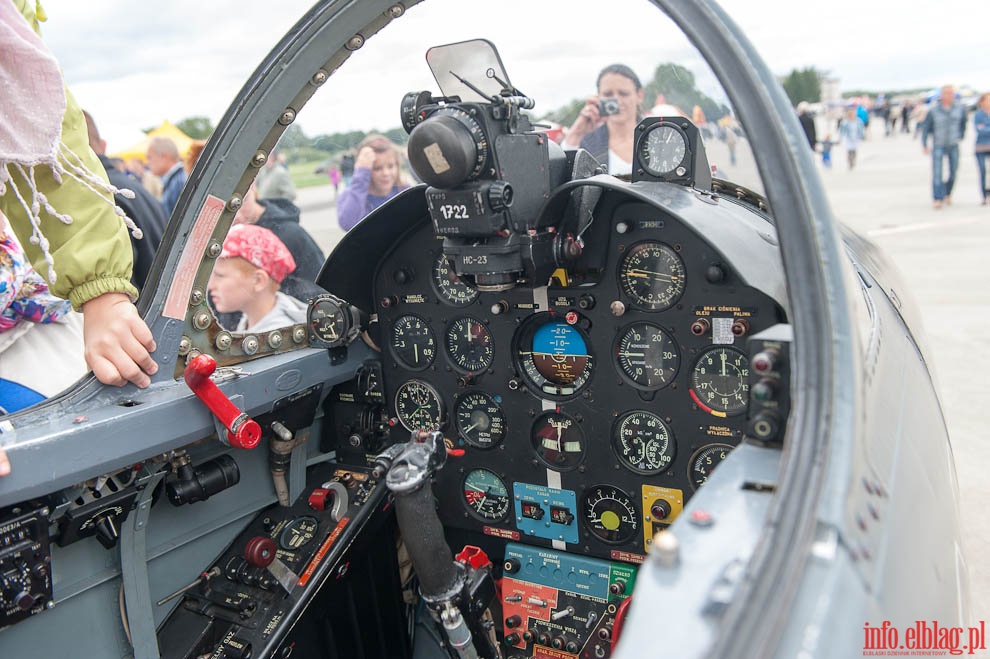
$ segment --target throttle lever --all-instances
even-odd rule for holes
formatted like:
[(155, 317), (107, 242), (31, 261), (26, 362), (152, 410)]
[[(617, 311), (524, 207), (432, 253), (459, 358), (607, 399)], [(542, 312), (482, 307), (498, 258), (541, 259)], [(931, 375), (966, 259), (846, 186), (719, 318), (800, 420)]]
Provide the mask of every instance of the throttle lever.
[(192, 391), (208, 408), (227, 429), (227, 439), (229, 444), (237, 448), (248, 449), (256, 447), (260, 441), (261, 431), (259, 424), (235, 406), (210, 378), (216, 369), (216, 360), (207, 354), (200, 354), (193, 358), (184, 369), (184, 379)]
[(244, 557), (248, 564), (258, 568), (266, 569), (290, 595), (298, 582), (299, 577), (277, 557), (277, 547), (274, 541), (269, 537), (257, 536), (250, 539), (245, 548)]

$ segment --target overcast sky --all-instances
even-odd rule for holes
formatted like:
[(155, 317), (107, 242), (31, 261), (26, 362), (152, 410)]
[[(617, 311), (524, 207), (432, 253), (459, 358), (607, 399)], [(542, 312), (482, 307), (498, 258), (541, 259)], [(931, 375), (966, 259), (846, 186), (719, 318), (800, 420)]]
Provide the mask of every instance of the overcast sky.
[[(537, 114), (593, 92), (595, 75), (602, 66), (618, 60), (631, 65), (646, 82), (660, 61), (678, 61), (693, 71), (703, 91), (717, 97), (720, 89), (683, 41), (671, 35), (668, 20), (641, 0), (559, 0), (548, 4), (531, 0), (428, 0), (368, 42), (300, 114), (299, 123), (308, 135), (355, 129), (387, 129), (398, 125), (398, 105), (402, 92), (436, 88), (422, 58), (426, 46), (485, 36), (496, 42), (514, 85), (538, 100)], [(41, 33), (62, 64), (66, 80), (82, 106), (93, 114), (112, 152), (142, 139), (142, 129), (200, 114), (216, 123), (246, 79), (281, 37), (313, 3), (305, 0), (147, 0), (137, 3), (120, 0), (42, 0), (48, 16)], [(796, 0), (723, 0), (722, 7), (742, 28), (774, 72), (781, 76), (795, 68), (814, 67), (839, 79), (843, 89), (933, 87), (948, 81), (990, 91), (990, 3), (985, 0), (944, 0), (919, 6), (901, 1), (835, 0), (813, 3)]]

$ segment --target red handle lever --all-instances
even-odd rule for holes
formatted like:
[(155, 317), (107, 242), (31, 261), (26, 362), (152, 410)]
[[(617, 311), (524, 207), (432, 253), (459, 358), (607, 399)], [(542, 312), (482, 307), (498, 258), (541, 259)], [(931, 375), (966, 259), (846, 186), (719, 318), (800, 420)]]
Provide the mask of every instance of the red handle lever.
[(227, 439), (232, 446), (245, 449), (251, 449), (258, 445), (261, 437), (261, 429), (258, 423), (236, 407), (220, 390), (210, 378), (216, 367), (216, 361), (210, 356), (203, 353), (193, 358), (184, 370), (184, 379), (192, 391), (208, 408), (228, 430)]

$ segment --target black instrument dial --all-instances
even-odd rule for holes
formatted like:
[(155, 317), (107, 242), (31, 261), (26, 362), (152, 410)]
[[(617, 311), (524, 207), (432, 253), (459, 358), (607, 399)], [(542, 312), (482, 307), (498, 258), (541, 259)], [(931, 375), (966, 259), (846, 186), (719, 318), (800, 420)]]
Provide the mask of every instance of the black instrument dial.
[(450, 305), (459, 307), (471, 304), (479, 296), (479, 291), (463, 282), (457, 274), (446, 257), (441, 253), (435, 260), (432, 270), (432, 282), (435, 290), (441, 300)]
[(600, 485), (592, 488), (584, 495), (582, 505), (584, 522), (592, 533), (602, 541), (613, 544), (625, 543), (637, 535), (639, 527), (639, 516), (632, 498), (619, 488), (606, 485)]
[(713, 470), (726, 458), (733, 448), (730, 444), (714, 443), (702, 447), (695, 452), (691, 458), (688, 471), (689, 480), (693, 488), (697, 489), (706, 483)]
[(494, 473), (486, 469), (474, 469), (467, 474), (464, 480), (463, 487), (464, 501), (471, 513), (483, 521), (497, 522), (504, 520), (509, 510), (511, 501), (504, 481)]
[(642, 474), (657, 474), (665, 470), (671, 465), (676, 453), (676, 442), (669, 428), (660, 417), (645, 411), (632, 411), (621, 416), (617, 421), (613, 431), (612, 446), (621, 463), (630, 470)]
[(552, 469), (563, 471), (575, 468), (582, 462), (585, 450), (584, 443), (584, 434), (576, 420), (568, 415), (558, 412), (546, 412), (537, 418), (534, 423), (531, 435), (534, 450), (541, 461)]
[(695, 363), (690, 379), (690, 395), (694, 402), (703, 410), (713, 415), (723, 417), (742, 413), (746, 408), (749, 396), (748, 376), (749, 372), (749, 359), (741, 350), (729, 347), (714, 347), (706, 350)]
[(656, 390), (667, 386), (672, 382), (679, 368), (680, 355), (676, 344), (666, 331), (654, 324), (645, 322), (638, 322), (628, 326), (620, 332), (615, 346), (616, 363), (620, 371), (634, 387), (646, 390)]
[(292, 551), (300, 549), (313, 540), (318, 529), (319, 524), (318, 519), (312, 516), (303, 516), (292, 520), (284, 527), (279, 536), (279, 544), (282, 549)]
[(414, 379), (407, 381), (400, 385), (395, 394), (394, 405), (397, 417), (403, 426), (410, 431), (419, 429), (434, 430), (439, 429), (443, 422), (444, 407), (441, 397), (435, 388), (426, 382)]
[(446, 334), (446, 347), (448, 354), (455, 366), (464, 371), (475, 373), (487, 369), (491, 364), (494, 357), (494, 345), (491, 333), (481, 321), (471, 317), (463, 317), (455, 320), (449, 325)]
[(653, 176), (663, 176), (673, 172), (680, 176), (686, 174), (687, 137), (681, 129), (673, 125), (664, 123), (658, 123), (651, 127), (641, 141), (639, 152), (639, 160), (645, 170)]
[(400, 365), (411, 370), (422, 370), (429, 367), (433, 363), (437, 349), (435, 336), (426, 321), (416, 315), (408, 314), (396, 319), (392, 327), (391, 344), (392, 350)]
[(589, 353), (587, 341), (579, 329), (564, 322), (551, 320), (549, 314), (545, 314), (528, 323), (520, 332), (516, 350), (518, 363), (524, 375), (539, 392), (552, 397), (566, 397), (574, 394), (587, 383), (592, 373), (593, 357)]
[(661, 311), (673, 306), (683, 293), (686, 283), (684, 263), (671, 246), (663, 243), (650, 241), (636, 244), (628, 250), (621, 262), (619, 272), (621, 290), (632, 299), (637, 306), (649, 311)]
[(500, 405), (490, 395), (480, 392), (469, 392), (460, 399), (456, 407), (455, 416), (458, 433), (466, 443), (477, 448), (487, 449), (496, 447), (502, 442), (506, 433), (506, 418)]
[(313, 300), (307, 311), (307, 319), (312, 339), (318, 342), (335, 347), (341, 344), (345, 338), (348, 328), (348, 319), (340, 305), (336, 300), (323, 296)]

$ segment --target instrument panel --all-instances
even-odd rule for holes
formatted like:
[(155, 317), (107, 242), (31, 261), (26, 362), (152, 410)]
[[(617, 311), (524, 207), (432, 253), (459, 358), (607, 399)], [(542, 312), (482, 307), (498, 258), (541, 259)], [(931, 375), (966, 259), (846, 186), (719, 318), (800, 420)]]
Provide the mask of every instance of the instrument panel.
[(534, 289), (522, 286), (499, 292), (481, 291), (458, 279), (428, 221), (418, 224), (381, 259), (373, 285), (390, 441), (405, 441), (413, 428), (441, 429), (452, 455), (434, 483), (444, 527), (527, 544), (564, 549), (611, 560), (641, 561), (657, 531), (671, 524), (696, 489), (742, 438), (749, 395), (749, 360), (746, 337), (785, 320), (781, 306), (768, 295), (745, 284), (730, 263), (691, 226), (669, 211), (609, 190), (599, 204), (583, 255), (566, 270), (558, 270), (549, 286)]

